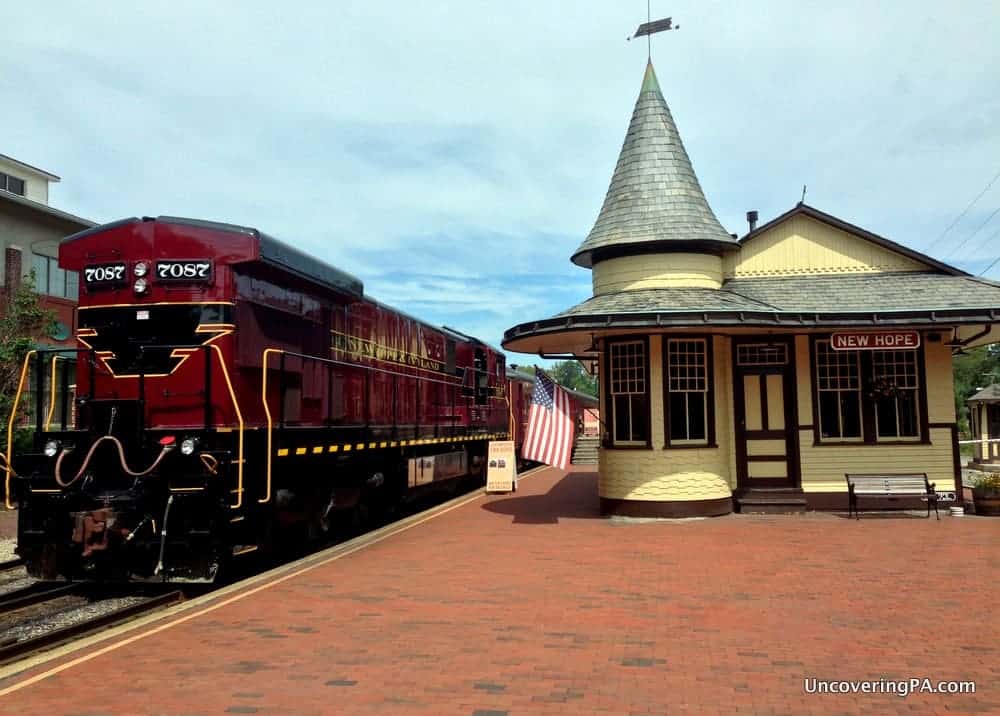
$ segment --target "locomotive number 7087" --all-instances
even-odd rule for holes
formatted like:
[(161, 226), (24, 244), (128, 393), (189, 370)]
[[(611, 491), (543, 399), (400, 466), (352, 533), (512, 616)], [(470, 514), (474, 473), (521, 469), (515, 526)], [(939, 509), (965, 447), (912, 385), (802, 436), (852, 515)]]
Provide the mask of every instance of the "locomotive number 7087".
[(163, 280), (182, 280), (199, 279), (206, 280), (210, 278), (211, 270), (211, 261), (198, 260), (200, 261), (159, 261), (156, 265), (156, 278)]
[(109, 264), (84, 267), (84, 279), (86, 283), (111, 283), (123, 281), (126, 267), (124, 263), (118, 263), (114, 264)]

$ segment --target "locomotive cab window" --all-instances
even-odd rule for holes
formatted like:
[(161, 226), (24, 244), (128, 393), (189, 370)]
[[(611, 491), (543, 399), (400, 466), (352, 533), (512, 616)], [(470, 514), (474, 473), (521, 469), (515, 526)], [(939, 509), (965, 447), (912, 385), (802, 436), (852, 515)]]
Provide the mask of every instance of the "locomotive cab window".
[(484, 405), (488, 403), (489, 393), (489, 376), (487, 366), (486, 354), (484, 350), (476, 347), (474, 361), (475, 403), (478, 405)]

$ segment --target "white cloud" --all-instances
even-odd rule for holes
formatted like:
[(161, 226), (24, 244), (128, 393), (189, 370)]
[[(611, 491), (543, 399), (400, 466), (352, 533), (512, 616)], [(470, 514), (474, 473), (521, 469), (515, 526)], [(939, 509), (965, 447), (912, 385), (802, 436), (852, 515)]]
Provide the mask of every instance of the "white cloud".
[[(646, 44), (623, 41), (643, 17), (643, 8), (599, 1), (568, 3), (457, 1), (419, 4), (220, 2), (164, 1), (11, 5), (0, 29), (0, 105), (6, 108), (3, 152), (63, 175), (52, 195), (54, 205), (100, 221), (130, 215), (174, 213), (255, 225), (359, 275), (375, 296), (498, 343), (503, 327), (548, 316), (585, 297), (590, 276), (567, 262), (598, 213), (641, 79)], [(653, 4), (654, 15), (671, 14), (682, 29), (654, 39), (654, 56), (660, 81), (709, 200), (728, 230), (743, 233), (746, 209), (759, 208), (763, 220), (789, 209), (808, 183), (807, 202), (890, 238), (942, 255), (1000, 204), (1000, 185), (938, 246), (933, 241), (1000, 166), (1000, 48), (994, 40), (1000, 7), (986, 0), (962, 2), (960, 11), (946, 12), (932, 2), (805, 4), (788, 0), (763, 4), (680, 1)], [(999, 217), (956, 255), (970, 266), (999, 253)]]

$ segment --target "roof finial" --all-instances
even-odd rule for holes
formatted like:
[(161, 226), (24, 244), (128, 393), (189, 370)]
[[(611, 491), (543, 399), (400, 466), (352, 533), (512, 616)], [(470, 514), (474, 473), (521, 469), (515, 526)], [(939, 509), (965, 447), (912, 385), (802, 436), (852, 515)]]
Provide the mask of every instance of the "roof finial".
[(674, 26), (670, 17), (653, 22), (651, 19), (651, 0), (647, 0), (647, 22), (640, 25), (636, 31), (628, 40), (643, 36), (647, 36), (647, 46), (648, 62), (651, 62), (651, 36), (656, 33), (674, 29), (679, 29), (679, 25)]

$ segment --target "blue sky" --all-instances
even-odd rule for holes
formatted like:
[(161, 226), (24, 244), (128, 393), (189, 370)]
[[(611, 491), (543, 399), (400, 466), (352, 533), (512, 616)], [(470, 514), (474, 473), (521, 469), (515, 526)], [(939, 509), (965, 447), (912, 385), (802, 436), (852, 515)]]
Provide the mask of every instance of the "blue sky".
[[(171, 2), (17, 4), (5, 8), (0, 34), (0, 105), (6, 109), (0, 151), (63, 176), (52, 192), (52, 205), (99, 222), (134, 215), (177, 214), (257, 226), (363, 278), (369, 294), (427, 319), (500, 343), (503, 330), (522, 321), (549, 316), (590, 296), (590, 273), (568, 262), (598, 214), (641, 81), (646, 43), (625, 41), (646, 14), (643, 2), (369, 2)], [(877, 233), (977, 273), (1000, 254), (1000, 213), (973, 234), (1000, 205), (1000, 181), (942, 238), (942, 232), (1000, 169), (1000, 4), (965, 0), (948, 9), (930, 2), (654, 2), (653, 16), (672, 15), (682, 29), (655, 38), (652, 56), (665, 94), (709, 201), (728, 231), (744, 233), (746, 209), (758, 209), (763, 222), (792, 207), (808, 184), (807, 203)]]

